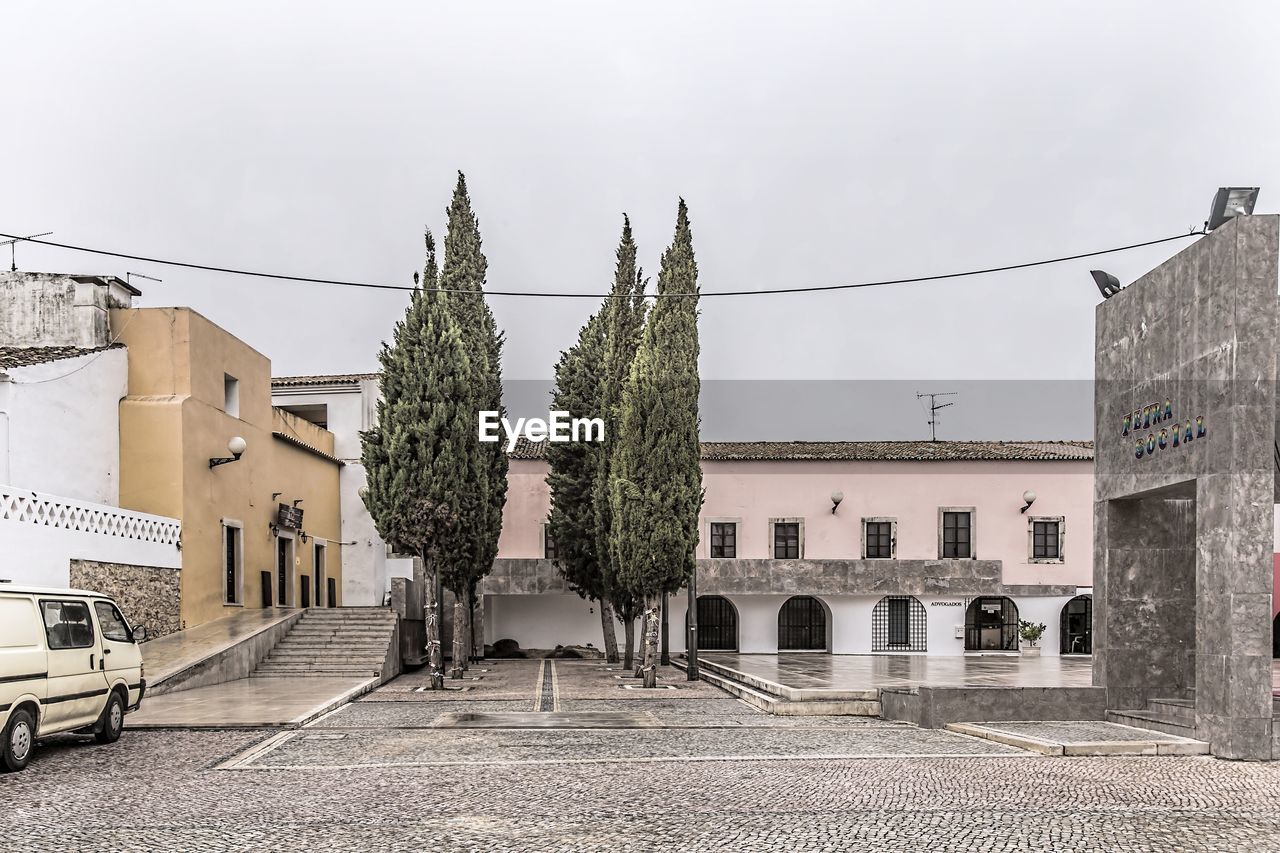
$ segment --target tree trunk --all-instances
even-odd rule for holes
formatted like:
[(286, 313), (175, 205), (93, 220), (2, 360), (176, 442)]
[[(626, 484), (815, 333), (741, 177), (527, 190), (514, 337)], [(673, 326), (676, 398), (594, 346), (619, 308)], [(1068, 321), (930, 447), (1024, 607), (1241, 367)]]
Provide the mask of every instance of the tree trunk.
[(438, 604), (437, 599), (439, 587), (437, 581), (439, 572), (431, 566), (427, 572), (428, 584), (427, 590), (426, 627), (428, 660), (430, 669), (432, 689), (444, 689), (443, 665)]
[(458, 680), (463, 679), (464, 658), (465, 654), (466, 606), (462, 595), (456, 593), (453, 611), (452, 658), (450, 673), (451, 679)]
[(625, 646), (623, 666), (624, 669), (630, 671), (633, 667), (635, 643), (634, 640), (634, 619), (624, 617), (624, 640)]
[(656, 673), (658, 661), (659, 633), (659, 626), (660, 620), (656, 606), (651, 606), (645, 611), (644, 641), (643, 688), (656, 688)]
[(472, 642), (473, 638), (472, 629), (473, 609), (471, 592), (469, 589), (464, 597), (465, 614), (464, 612), (465, 629), (463, 633), (464, 653), (462, 660), (462, 667), (465, 673), (469, 669), (473, 654)]
[(647, 619), (650, 603), (647, 598), (642, 601), (639, 617), (640, 629), (638, 640), (638, 648), (633, 673), (633, 677), (640, 679), (644, 676), (647, 631), (648, 623)]
[(602, 596), (599, 602), (603, 633), (603, 646), (606, 663), (616, 664), (619, 658), (618, 653), (616, 631), (611, 607), (607, 597)]

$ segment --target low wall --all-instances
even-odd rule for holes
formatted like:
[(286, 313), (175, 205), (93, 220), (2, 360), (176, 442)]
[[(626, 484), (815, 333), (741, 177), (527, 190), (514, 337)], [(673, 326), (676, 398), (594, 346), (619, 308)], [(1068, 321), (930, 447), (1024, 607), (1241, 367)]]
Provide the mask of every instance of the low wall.
[(179, 569), (125, 564), (78, 559), (71, 559), (70, 563), (69, 584), (71, 588), (95, 591), (112, 597), (132, 625), (145, 625), (149, 638), (157, 638), (181, 630), (180, 598), (181, 574)]
[(1101, 687), (921, 687), (882, 689), (880, 695), (882, 719), (911, 723), (922, 728), (940, 728), (954, 722), (1034, 721), (1057, 720), (1106, 720), (1106, 689)]
[(156, 695), (199, 687), (223, 683), (247, 677), (296, 624), (305, 611), (299, 609), (288, 613), (285, 617), (260, 631), (227, 648), (221, 650), (164, 680), (148, 685), (148, 695)]

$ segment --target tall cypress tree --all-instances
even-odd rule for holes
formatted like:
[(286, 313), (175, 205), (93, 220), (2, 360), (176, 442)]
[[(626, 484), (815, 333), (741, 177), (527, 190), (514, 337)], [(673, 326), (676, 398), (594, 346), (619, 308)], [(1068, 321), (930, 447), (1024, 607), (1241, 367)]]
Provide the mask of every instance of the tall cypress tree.
[[(546, 452), (549, 469), (547, 479), (551, 492), (552, 507), (548, 522), (557, 550), (556, 566), (570, 587), (581, 596), (597, 602), (601, 611), (604, 651), (608, 662), (617, 662), (617, 645), (607, 592), (597, 553), (594, 500), (597, 469), (596, 446), (587, 442), (547, 443)], [(607, 305), (592, 316), (580, 331), (575, 345), (562, 353), (555, 369), (556, 382), (552, 397), (552, 409), (569, 413), (572, 418), (599, 417), (602, 380), (600, 370), (605, 348), (604, 334)]]
[(624, 666), (630, 670), (633, 665), (635, 619), (639, 614), (640, 605), (623, 582), (612, 544), (613, 517), (609, 494), (611, 472), (621, 439), (621, 407), (623, 387), (630, 373), (645, 320), (646, 305), (644, 299), (645, 281), (636, 261), (637, 249), (628, 217), (624, 216), (624, 224), (616, 256), (615, 278), (610, 296), (601, 312), (604, 322), (605, 352), (601, 367), (599, 414), (606, 422), (605, 440), (593, 449), (596, 465), (594, 508), (596, 528), (596, 555), (600, 569), (603, 589), (625, 628)]
[(440, 288), (448, 292), (448, 304), (461, 332), (469, 366), (467, 399), (470, 403), (472, 423), (467, 431), (468, 452), (474, 461), (474, 479), (462, 519), (470, 539), (469, 553), (453, 567), (444, 582), (455, 595), (453, 676), (459, 679), (465, 663), (464, 638), (468, 638), (476, 588), (480, 580), (491, 571), (496, 557), (507, 488), (508, 459), (502, 442), (480, 443), (476, 427), (477, 412), (484, 410), (505, 414), (502, 405), (501, 359), (503, 340), (484, 295), (488, 263), (483, 253), (478, 220), (472, 208), (464, 175), (460, 171), (451, 203), (447, 211), (448, 221)]
[(675, 592), (692, 575), (698, 532), (698, 516), (703, 498), (700, 461), (698, 398), (700, 387), (698, 371), (698, 282), (687, 208), (680, 199), (673, 242), (662, 256), (655, 306), (650, 313), (622, 396), (620, 440), (610, 474), (610, 502), (613, 515), (611, 541), (621, 580), (633, 597), (645, 603), (644, 683), (647, 688), (656, 685), (657, 628), (656, 601), (659, 595)]
[[(467, 436), (475, 434), (475, 416), (466, 401), (471, 370), (461, 331), (436, 284), (434, 243), (428, 231), (426, 277), (422, 287), (414, 290), (404, 319), (396, 324), (391, 345), (384, 344), (378, 358), (382, 367), (376, 426), (362, 433), (362, 460), (368, 477), (363, 500), (382, 538), (397, 551), (414, 554), (422, 560), (430, 583), (429, 597), (434, 598), (438, 574), (469, 549), (469, 535), (462, 522), (470, 463)], [(443, 669), (439, 627), (433, 607), (428, 616), (428, 648), (433, 688), (443, 688)]]

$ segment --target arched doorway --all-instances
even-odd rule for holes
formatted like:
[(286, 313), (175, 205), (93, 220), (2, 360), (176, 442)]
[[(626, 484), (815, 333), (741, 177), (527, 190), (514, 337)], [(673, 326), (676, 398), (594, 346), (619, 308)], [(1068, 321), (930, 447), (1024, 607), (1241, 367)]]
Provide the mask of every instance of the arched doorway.
[(1280, 658), (1280, 613), (1277, 613), (1273, 620), (1273, 658)]
[(912, 596), (890, 595), (882, 598), (874, 607), (871, 620), (873, 652), (927, 652), (927, 615), (923, 604)]
[(974, 599), (968, 607), (966, 615), (965, 651), (1018, 651), (1018, 628), (1019, 618), (1017, 606), (1010, 598), (1002, 597), (982, 597)]
[(736, 651), (738, 647), (737, 624), (736, 610), (729, 600), (720, 595), (699, 596), (697, 601), (698, 637), (698, 649), (702, 651)]
[(1060, 653), (1064, 655), (1073, 654), (1091, 655), (1092, 651), (1092, 600), (1090, 595), (1079, 595), (1066, 603), (1061, 611), (1060, 628)]
[(827, 616), (825, 606), (816, 598), (809, 596), (794, 596), (783, 603), (778, 615), (778, 651), (828, 651), (827, 632)]

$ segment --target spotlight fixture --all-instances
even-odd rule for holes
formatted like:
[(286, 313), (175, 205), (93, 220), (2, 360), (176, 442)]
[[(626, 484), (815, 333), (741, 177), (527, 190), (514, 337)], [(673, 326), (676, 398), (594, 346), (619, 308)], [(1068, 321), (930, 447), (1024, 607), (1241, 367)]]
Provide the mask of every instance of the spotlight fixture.
[(211, 469), (220, 465), (238, 461), (247, 449), (247, 443), (241, 436), (235, 436), (229, 440), (227, 448), (231, 455), (230, 457), (217, 457), (209, 459), (209, 468)]
[(1205, 229), (1211, 232), (1236, 216), (1249, 215), (1253, 212), (1260, 188), (1256, 187), (1223, 187), (1218, 189), (1213, 201), (1209, 218)]
[(1022, 498), (1025, 504), (1020, 511), (1024, 515), (1035, 501), (1037, 497), (1036, 493), (1032, 490), (1028, 490), (1023, 493)]
[(1101, 270), (1091, 270), (1090, 273), (1096, 284), (1104, 299), (1108, 299), (1120, 292), (1122, 288), (1118, 279), (1114, 276)]
[(838, 507), (844, 498), (842, 491), (833, 491), (830, 497), (832, 504), (832, 514), (836, 513)]

